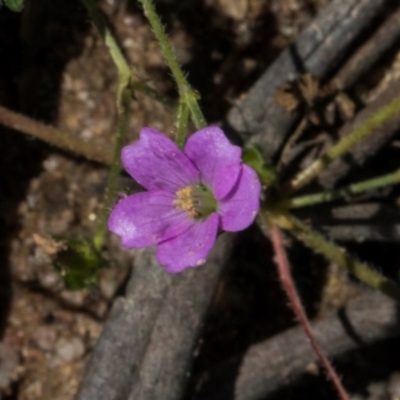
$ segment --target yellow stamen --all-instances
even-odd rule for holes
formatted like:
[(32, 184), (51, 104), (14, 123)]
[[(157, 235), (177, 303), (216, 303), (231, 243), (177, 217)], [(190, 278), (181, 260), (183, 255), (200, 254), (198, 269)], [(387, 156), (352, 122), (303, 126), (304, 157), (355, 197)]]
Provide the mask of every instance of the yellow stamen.
[(193, 189), (190, 185), (181, 189), (176, 192), (177, 197), (178, 198), (173, 201), (173, 203), (177, 209), (180, 209), (186, 211), (186, 212), (189, 216), (193, 218), (198, 217), (198, 214), (196, 210), (195, 211), (193, 196)]

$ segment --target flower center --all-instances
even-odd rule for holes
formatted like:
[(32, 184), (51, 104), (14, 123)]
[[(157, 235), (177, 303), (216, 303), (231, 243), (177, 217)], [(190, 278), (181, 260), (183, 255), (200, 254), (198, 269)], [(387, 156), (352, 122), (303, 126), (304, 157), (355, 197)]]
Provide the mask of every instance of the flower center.
[(173, 202), (173, 203), (177, 209), (184, 210), (190, 217), (195, 218), (203, 218), (217, 211), (217, 202), (214, 197), (212, 191), (203, 185), (199, 184), (194, 186), (188, 186), (181, 189), (176, 192), (177, 198)]

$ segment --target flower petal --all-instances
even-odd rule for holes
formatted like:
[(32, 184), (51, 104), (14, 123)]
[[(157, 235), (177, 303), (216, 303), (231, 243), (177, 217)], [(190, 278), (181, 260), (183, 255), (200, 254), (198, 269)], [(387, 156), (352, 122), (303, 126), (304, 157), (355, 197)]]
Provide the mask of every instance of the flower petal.
[(185, 146), (184, 152), (197, 168), (200, 172), (203, 182), (210, 186), (216, 199), (220, 200), (228, 194), (235, 184), (239, 175), (241, 166), (241, 149), (237, 146), (231, 144), (221, 129), (217, 127), (208, 127), (198, 131), (189, 137)]
[(259, 179), (255, 171), (245, 164), (242, 167), (241, 173), (235, 186), (226, 198), (219, 202), (219, 213), (221, 217), (221, 225), (223, 230), (232, 232), (242, 230), (248, 227), (253, 221), (259, 209), (259, 200), (261, 188)]
[(109, 230), (121, 237), (122, 241), (122, 245), (126, 248), (140, 248), (150, 246), (180, 234), (189, 228), (195, 221), (187, 215), (184, 211), (176, 209), (172, 203), (175, 197), (173, 194), (163, 191), (152, 191), (135, 194), (121, 199), (115, 206), (110, 215), (108, 222)]
[(195, 267), (204, 263), (208, 254), (212, 248), (216, 238), (219, 221), (219, 217), (216, 213), (212, 213), (207, 219), (198, 221), (189, 229), (185, 232), (171, 239), (165, 241), (159, 244), (156, 255), (159, 262), (168, 272), (176, 273), (181, 271), (188, 267)]
[(163, 134), (151, 128), (143, 128), (140, 133), (140, 139), (137, 143), (130, 145), (124, 147), (122, 151), (122, 162), (126, 170), (137, 182), (148, 190), (165, 190), (175, 192), (179, 189), (198, 182), (200, 177), (199, 173), (192, 163), (182, 151), (178, 148), (174, 142)]

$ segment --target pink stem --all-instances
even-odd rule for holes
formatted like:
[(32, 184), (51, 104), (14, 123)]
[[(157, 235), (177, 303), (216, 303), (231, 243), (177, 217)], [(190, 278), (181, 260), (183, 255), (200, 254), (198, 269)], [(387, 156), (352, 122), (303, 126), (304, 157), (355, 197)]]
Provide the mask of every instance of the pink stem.
[(329, 377), (333, 383), (342, 400), (349, 400), (349, 397), (332, 365), (323, 352), (321, 348), (318, 344), (312, 332), (310, 324), (303, 307), (292, 277), (290, 265), (284, 248), (281, 234), (279, 229), (275, 224), (271, 224), (271, 238), (276, 255), (279, 274), (282, 285), (289, 299), (292, 309), (310, 342), (313, 349), (322, 364), (325, 368)]

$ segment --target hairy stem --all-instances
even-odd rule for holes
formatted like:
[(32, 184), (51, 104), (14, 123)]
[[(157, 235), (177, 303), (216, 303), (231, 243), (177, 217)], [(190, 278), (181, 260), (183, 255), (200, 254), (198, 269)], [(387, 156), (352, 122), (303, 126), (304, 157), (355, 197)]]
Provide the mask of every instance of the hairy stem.
[(191, 93), (187, 95), (188, 98), (187, 103), (189, 107), (191, 114), (191, 118), (194, 125), (197, 129), (201, 129), (205, 127), (206, 127), (207, 123), (198, 103), (198, 95), (194, 92), (189, 92)]
[(54, 127), (42, 123), (1, 106), (0, 107), (0, 123), (7, 127), (17, 130), (65, 150), (86, 158), (103, 164), (110, 165), (112, 161), (112, 153), (107, 147), (97, 142), (92, 140), (88, 142), (75, 135), (60, 131)]
[(126, 79), (130, 78), (132, 73), (131, 69), (121, 50), (118, 45), (116, 40), (112, 34), (106, 23), (103, 15), (93, 0), (81, 0), (84, 4), (90, 15), (92, 22), (94, 23), (108, 48), (111, 56), (118, 70), (118, 74)]
[(314, 231), (305, 224), (290, 214), (278, 213), (276, 215), (269, 212), (264, 212), (266, 217), (281, 227), (287, 230), (315, 251), (325, 256), (330, 260), (344, 268), (351, 273), (361, 281), (371, 287), (382, 292), (397, 301), (400, 301), (400, 287), (392, 281), (371, 268), (366, 264), (356, 260), (343, 249), (336, 246), (325, 239), (318, 233)]
[(291, 199), (282, 201), (282, 205), (288, 208), (298, 208), (312, 205), (320, 203), (333, 201), (341, 198), (345, 198), (350, 196), (356, 194), (381, 187), (395, 184), (400, 182), (400, 169), (392, 173), (361, 182), (355, 183), (341, 189), (328, 192), (314, 194), (296, 197)]
[(159, 17), (157, 14), (153, 4), (151, 0), (139, 0), (143, 7), (144, 13), (148, 19), (161, 48), (162, 52), (175, 80), (179, 90), (180, 100), (186, 103), (190, 109), (192, 121), (197, 129), (205, 127), (206, 123), (205, 119), (198, 104), (198, 94), (192, 89), (185, 76), (175, 56), (164, 30)]
[(288, 298), (292, 309), (304, 331), (308, 339), (313, 350), (326, 370), (328, 375), (336, 389), (341, 400), (349, 400), (349, 397), (338, 376), (332, 365), (326, 356), (316, 340), (313, 333), (308, 319), (295, 286), (291, 273), (290, 265), (283, 245), (283, 241), (279, 229), (274, 223), (270, 225), (271, 238), (273, 246), (274, 247), (280, 280)]
[(180, 102), (180, 103), (177, 110), (176, 116), (175, 127), (176, 133), (175, 137), (175, 141), (178, 146), (178, 147), (183, 148), (185, 142), (185, 138), (187, 129), (187, 125), (189, 114), (189, 109), (187, 103), (183, 102)]
[(100, 212), (96, 229), (93, 240), (94, 246), (98, 251), (102, 248), (107, 230), (107, 221), (110, 208), (115, 199), (117, 186), (118, 177), (121, 171), (120, 153), (125, 140), (128, 126), (130, 101), (133, 95), (133, 89), (132, 85), (133, 77), (131, 69), (127, 61), (123, 55), (114, 37), (105, 22), (103, 15), (97, 7), (93, 0), (82, 0), (88, 11), (93, 21), (104, 40), (109, 50), (112, 59), (117, 69), (118, 75), (118, 90), (116, 98), (118, 113), (118, 125), (111, 168), (108, 180), (103, 207)]
[(121, 171), (121, 163), (120, 158), (121, 150), (124, 144), (129, 120), (129, 108), (131, 96), (130, 88), (126, 88), (122, 93), (122, 98), (120, 99), (121, 109), (119, 117), (116, 139), (114, 150), (113, 160), (109, 175), (106, 189), (104, 202), (98, 221), (93, 241), (95, 247), (98, 251), (102, 248), (107, 230), (107, 222), (109, 211), (116, 198), (116, 193), (119, 175)]
[(174, 54), (170, 44), (167, 38), (162, 25), (159, 17), (157, 13), (151, 0), (139, 0), (142, 4), (144, 11), (145, 15), (149, 21), (152, 28), (161, 48), (162, 52), (169, 67), (177, 84), (180, 91), (190, 90), (190, 87), (184, 75)]
[(174, 102), (156, 91), (142, 82), (135, 80), (132, 70), (127, 60), (123, 54), (115, 38), (106, 23), (103, 15), (98, 7), (93, 0), (82, 0), (83, 3), (88, 11), (92, 21), (98, 30), (105, 43), (118, 70), (119, 80), (118, 93), (119, 91), (118, 100), (123, 97), (122, 92), (127, 85), (131, 85), (132, 89), (140, 91), (160, 102), (161, 102), (169, 107), (174, 106)]
[(370, 118), (360, 125), (355, 128), (350, 134), (343, 138), (335, 145), (329, 149), (327, 153), (320, 158), (316, 160), (307, 168), (292, 179), (289, 184), (284, 190), (285, 193), (294, 191), (304, 186), (316, 177), (321, 171), (325, 169), (335, 160), (340, 157), (354, 146), (369, 136), (377, 129), (394, 117), (400, 112), (400, 96), (399, 96), (383, 107)]

